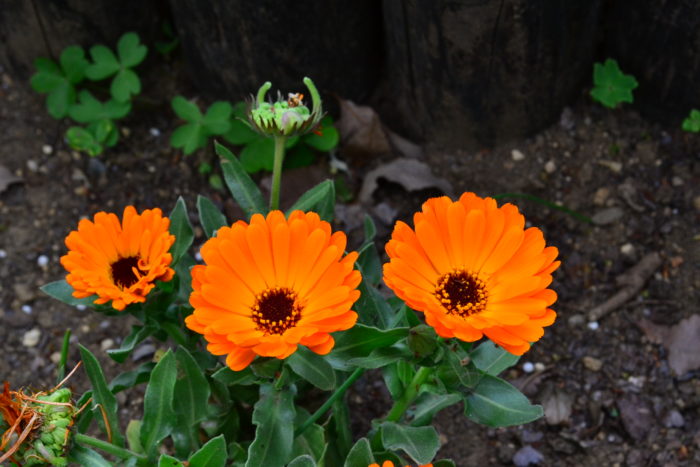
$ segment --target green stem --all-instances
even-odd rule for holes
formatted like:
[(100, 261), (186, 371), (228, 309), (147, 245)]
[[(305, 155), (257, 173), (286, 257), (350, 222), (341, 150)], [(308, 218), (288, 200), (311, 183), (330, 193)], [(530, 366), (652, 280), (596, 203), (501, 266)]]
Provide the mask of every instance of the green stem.
[(336, 390), (326, 401), (322, 406), (318, 409), (298, 428), (294, 434), (295, 438), (301, 434), (310, 426), (314, 423), (324, 414), (329, 410), (335, 401), (343, 395), (346, 391), (365, 371), (363, 368), (356, 368), (354, 372)]
[(394, 422), (398, 421), (403, 414), (415, 399), (422, 385), (432, 373), (432, 369), (428, 367), (421, 367), (416, 373), (399, 400), (395, 401), (393, 406), (386, 418), (385, 421)]
[(122, 448), (111, 443), (80, 433), (75, 433), (73, 436), (75, 441), (78, 443), (96, 448), (122, 459), (136, 458), (138, 460), (143, 462), (148, 460), (145, 455), (139, 454), (124, 448)]
[(65, 332), (62, 344), (59, 364), (57, 372), (57, 383), (60, 383), (64, 379), (69, 349), (71, 330), (69, 329)]
[(279, 209), (279, 198), (282, 166), (284, 158), (286, 138), (285, 136), (275, 136), (274, 139), (275, 144), (274, 147), (273, 175), (270, 199), (270, 210), (275, 210)]

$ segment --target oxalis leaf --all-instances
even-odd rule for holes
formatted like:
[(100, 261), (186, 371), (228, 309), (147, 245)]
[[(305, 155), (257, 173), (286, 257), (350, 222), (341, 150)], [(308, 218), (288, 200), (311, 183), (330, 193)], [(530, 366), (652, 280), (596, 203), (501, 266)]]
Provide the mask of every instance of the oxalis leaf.
[(538, 405), (532, 405), (524, 395), (516, 388), (504, 380), (491, 375), (484, 375), (476, 387), (465, 398), (465, 415), (476, 422), (493, 427), (500, 427), (524, 424), (540, 418), (543, 414), (543, 408)]

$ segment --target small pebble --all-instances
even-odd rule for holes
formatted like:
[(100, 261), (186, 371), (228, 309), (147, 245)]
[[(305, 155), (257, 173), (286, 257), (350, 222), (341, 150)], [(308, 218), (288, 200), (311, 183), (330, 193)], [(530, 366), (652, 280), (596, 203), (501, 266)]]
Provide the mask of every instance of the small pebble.
[(538, 362), (536, 363), (535, 364), (535, 371), (540, 372), (544, 371), (545, 370), (545, 366), (543, 363), (539, 362)]
[(594, 331), (598, 329), (599, 327), (599, 323), (596, 321), (592, 321), (588, 323), (587, 326), (589, 329)]
[(26, 164), (29, 171), (33, 172), (37, 172), (39, 168), (39, 166), (37, 162), (31, 159), (30, 159), (26, 161)]
[(157, 128), (154, 127), (149, 129), (149, 133), (154, 137), (159, 137), (161, 134), (160, 130)]
[(41, 331), (37, 328), (33, 328), (25, 333), (22, 339), (22, 344), (26, 347), (35, 347), (39, 342), (41, 335)]
[(684, 426), (685, 422), (684, 418), (680, 412), (674, 409), (672, 409), (666, 416), (663, 421), (664, 425), (669, 428), (673, 427), (678, 428)]
[(0, 258), (5, 258), (7, 255), (6, 251), (2, 249), (0, 249)]
[(523, 363), (522, 368), (524, 372), (529, 373), (533, 372), (535, 367), (533, 363), (528, 361), (528, 362)]
[(46, 144), (42, 146), (42, 150), (43, 154), (48, 155), (52, 154), (53, 152), (53, 147), (50, 145)]
[(588, 369), (592, 371), (598, 371), (602, 368), (603, 362), (600, 360), (593, 357), (588, 356), (584, 356), (582, 360), (585, 367)]
[(520, 151), (517, 149), (513, 149), (511, 153), (512, 159), (515, 161), (521, 161), (525, 159), (525, 155)]
[(606, 187), (600, 187), (595, 193), (593, 199), (593, 203), (598, 206), (603, 206), (609, 197), (610, 195), (610, 189)]
[(695, 196), (693, 200), (693, 204), (696, 210), (700, 211), (700, 196)]
[(619, 162), (615, 161), (607, 160), (599, 160), (598, 162), (599, 164), (608, 168), (614, 172), (616, 173), (620, 173), (623, 167), (623, 164)]
[(198, 261), (202, 261), (203, 259), (201, 254), (200, 251), (197, 251), (195, 254), (195, 259)]
[(568, 318), (568, 322), (570, 326), (574, 327), (583, 325), (585, 323), (585, 319), (584, 315), (580, 314), (574, 314)]
[(682, 178), (678, 176), (674, 176), (673, 178), (672, 176), (671, 184), (676, 187), (682, 186), (684, 183), (683, 179)]
[(549, 160), (544, 166), (544, 170), (548, 173), (551, 174), (555, 172), (556, 170), (556, 165), (554, 161), (553, 160)]
[(87, 308), (87, 306), (82, 304), (79, 304), (75, 306), (77, 310), (82, 311), (86, 310)]
[(57, 351), (51, 354), (50, 359), (54, 364), (58, 364), (60, 361), (61, 357), (61, 353)]
[(630, 243), (626, 243), (620, 247), (620, 250), (623, 255), (630, 256), (634, 255), (635, 250), (634, 246)]
[(514, 464), (518, 467), (526, 467), (530, 465), (536, 465), (540, 463), (544, 460), (544, 455), (530, 445), (526, 445), (515, 453), (512, 460)]
[(48, 265), (49, 261), (49, 260), (48, 256), (44, 255), (40, 255), (37, 259), (37, 265), (42, 268), (44, 268)]
[(31, 305), (26, 304), (21, 306), (21, 311), (25, 313), (26, 314), (31, 314), (33, 310)]
[(114, 347), (115, 341), (110, 338), (108, 338), (101, 341), (100, 346), (103, 351), (105, 351)]

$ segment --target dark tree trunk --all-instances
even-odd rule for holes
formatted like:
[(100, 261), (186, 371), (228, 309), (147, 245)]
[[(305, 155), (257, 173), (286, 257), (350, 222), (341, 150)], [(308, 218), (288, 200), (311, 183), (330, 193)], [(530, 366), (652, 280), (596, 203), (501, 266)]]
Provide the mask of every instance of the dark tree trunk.
[(100, 42), (114, 48), (119, 37), (125, 32), (132, 31), (139, 33), (142, 41), (151, 45), (162, 20), (159, 7), (161, 1), (143, 0), (0, 0), (0, 65), (16, 80), (26, 80), (34, 72), (33, 63), (37, 57), (49, 57), (57, 59), (64, 48), (71, 45), (80, 45), (87, 48)]
[(377, 0), (329, 1), (310, 0), (289, 2), (270, 0), (243, 1), (239, 0), (209, 0), (205, 7), (200, 0), (170, 0), (174, 17), (183, 46), (188, 67), (195, 83), (203, 91), (215, 97), (236, 100), (248, 97), (265, 81), (272, 81), (274, 88), (286, 91), (303, 91), (301, 81), (304, 76), (310, 76), (321, 90), (332, 91), (344, 97), (360, 99), (371, 93), (377, 79), (382, 58), (381, 37), (381, 6)]
[(693, 0), (613, 0), (606, 19), (607, 31), (605, 47), (606, 56), (617, 60), (623, 72), (634, 75), (640, 84), (634, 92), (635, 104), (646, 117), (655, 120), (680, 122), (689, 112), (691, 108), (700, 108), (700, 2)]
[(460, 0), (384, 0), (384, 8), (389, 86), (393, 95), (390, 106), (384, 106), (382, 113), (389, 124), (419, 140), (441, 141), (449, 148), (490, 145), (499, 140), (523, 136), (536, 131), (556, 120), (564, 106), (579, 93), (582, 85), (591, 76), (594, 46), (599, 20), (600, 0)]

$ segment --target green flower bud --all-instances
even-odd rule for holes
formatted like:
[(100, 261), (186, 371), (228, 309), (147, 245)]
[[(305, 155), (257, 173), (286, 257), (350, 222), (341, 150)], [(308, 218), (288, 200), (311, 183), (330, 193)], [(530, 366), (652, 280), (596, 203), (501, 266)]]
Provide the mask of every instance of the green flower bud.
[(282, 136), (286, 137), (302, 135), (313, 131), (318, 125), (323, 115), (320, 96), (311, 78), (305, 77), (303, 81), (309, 90), (312, 102), (311, 111), (303, 102), (303, 94), (296, 94), (290, 93), (285, 101), (279, 94), (277, 102), (266, 102), (265, 97), (272, 85), (269, 81), (263, 84), (258, 91), (256, 99), (252, 104), (247, 116), (251, 127), (263, 136)]

